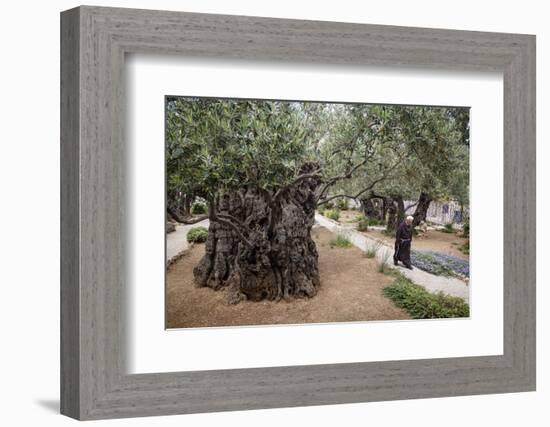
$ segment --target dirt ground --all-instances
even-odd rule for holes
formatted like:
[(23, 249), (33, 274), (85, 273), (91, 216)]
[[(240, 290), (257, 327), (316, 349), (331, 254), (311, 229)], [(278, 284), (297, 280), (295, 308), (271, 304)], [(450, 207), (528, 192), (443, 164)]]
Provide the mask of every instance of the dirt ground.
[(410, 319), (409, 315), (382, 294), (382, 288), (391, 282), (392, 278), (378, 272), (375, 260), (366, 258), (358, 248), (330, 248), (329, 243), (334, 234), (319, 226), (313, 228), (313, 236), (318, 248), (321, 286), (317, 295), (312, 298), (278, 302), (270, 301), (255, 302), (245, 301), (235, 305), (226, 304), (224, 290), (216, 291), (209, 288), (196, 288), (193, 283), (192, 269), (197, 264), (204, 252), (204, 244), (197, 244), (183, 257), (172, 265), (167, 275), (167, 328), (251, 325), (317, 323), (354, 321)]
[(352, 210), (351, 209), (347, 210), (344, 210), (340, 211), (340, 215), (339, 220), (338, 222), (347, 224), (350, 223), (354, 223), (356, 218), (362, 216), (362, 213), (356, 210)]
[[(469, 255), (462, 253), (458, 248), (464, 244), (468, 239), (461, 237), (455, 233), (446, 233), (436, 230), (428, 230), (425, 234), (414, 236), (412, 242), (412, 249), (421, 250), (429, 250), (443, 253), (461, 258), (469, 261)], [(379, 230), (370, 230), (363, 233), (370, 237), (383, 240), (393, 246), (395, 239), (391, 236), (385, 234)]]

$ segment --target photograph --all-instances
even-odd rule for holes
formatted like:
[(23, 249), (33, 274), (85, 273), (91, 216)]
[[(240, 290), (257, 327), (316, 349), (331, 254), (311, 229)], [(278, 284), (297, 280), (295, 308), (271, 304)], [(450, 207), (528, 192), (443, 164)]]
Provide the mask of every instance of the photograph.
[(469, 318), (469, 174), (470, 162), (469, 137), (470, 109), (465, 107), (214, 98), (165, 96), (166, 246), (166, 329), (424, 319)]

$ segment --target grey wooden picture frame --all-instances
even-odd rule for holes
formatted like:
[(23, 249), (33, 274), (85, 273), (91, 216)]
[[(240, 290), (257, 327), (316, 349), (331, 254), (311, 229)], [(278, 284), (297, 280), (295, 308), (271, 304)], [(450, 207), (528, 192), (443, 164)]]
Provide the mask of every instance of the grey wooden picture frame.
[[(527, 35), (402, 27), (81, 6), (61, 13), (61, 413), (80, 420), (237, 410), (526, 391), (535, 391), (535, 36)], [(318, 64), (408, 66), (456, 70), (490, 70), (504, 73), (504, 260), (503, 355), (490, 356), (204, 371), (143, 374), (127, 374), (126, 363), (125, 287), (127, 275), (125, 213), (126, 163), (124, 98), (124, 62), (126, 53), (174, 54), (202, 57), (280, 60)]]

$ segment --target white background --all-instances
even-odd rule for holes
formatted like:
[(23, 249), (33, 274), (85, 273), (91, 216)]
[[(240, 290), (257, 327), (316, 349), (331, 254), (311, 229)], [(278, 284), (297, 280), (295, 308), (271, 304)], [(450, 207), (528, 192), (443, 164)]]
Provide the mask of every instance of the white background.
[[(126, 59), (128, 128), (131, 164), (129, 221), (132, 240), (130, 254), (130, 314), (128, 322), (131, 332), (129, 351), (131, 373), (160, 372), (358, 362), (502, 354), (502, 187), (503, 183), (502, 138), (502, 77), (500, 73), (415, 70), (394, 70), (384, 67), (363, 67), (351, 71), (343, 67), (295, 67), (279, 62), (194, 60), (146, 55), (131, 55)], [(470, 106), (471, 154), (471, 259), (470, 296), (471, 318), (421, 321), (397, 321), (243, 327), (164, 330), (164, 245), (165, 215), (163, 209), (164, 185), (164, 100), (165, 94), (205, 96), (362, 102), (398, 104)], [(204, 352), (213, 343), (225, 351), (221, 359), (218, 352)]]
[[(78, 5), (73, 1), (5, 3), (2, 10), (2, 60), (0, 85), (1, 133), (0, 177), (2, 202), (0, 221), (2, 225), (0, 263), (2, 345), (1, 358), (3, 373), (0, 389), (2, 406), (0, 417), (2, 424), (12, 426), (24, 425), (63, 426), (74, 422), (57, 414), (59, 374), (59, 62), (59, 11)], [(550, 240), (549, 227), (542, 231), (543, 213), (548, 206), (547, 184), (550, 172), (542, 167), (548, 160), (548, 148), (542, 143), (549, 138), (548, 124), (542, 120), (550, 116), (548, 79), (550, 64), (548, 14), (542, 1), (525, 0), (521, 2), (463, 0), (459, 2), (423, 1), (354, 2), (343, 0), (335, 2), (282, 0), (266, 2), (237, 0), (155, 1), (99, 1), (95, 4), (104, 5), (310, 19), (492, 31), (537, 33), (538, 199), (539, 236), (538, 240), (538, 392), (299, 408), (107, 421), (108, 425), (141, 426), (187, 425), (192, 426), (270, 426), (308, 424), (323, 426), (341, 425), (428, 426), (466, 426), (484, 424), (503, 426), (545, 426), (549, 424), (550, 374), (548, 367), (548, 312), (549, 294), (544, 285), (549, 279), (543, 263), (550, 254), (541, 243)]]

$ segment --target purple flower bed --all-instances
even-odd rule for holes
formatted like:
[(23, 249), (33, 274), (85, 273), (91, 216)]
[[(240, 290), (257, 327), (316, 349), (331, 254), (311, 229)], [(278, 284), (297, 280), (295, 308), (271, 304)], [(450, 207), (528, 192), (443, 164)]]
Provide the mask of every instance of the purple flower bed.
[(430, 251), (417, 251), (413, 250), (411, 253), (411, 261), (413, 266), (436, 275), (443, 275), (447, 276), (452, 275), (457, 275), (469, 277), (469, 262), (460, 258), (442, 253)]

